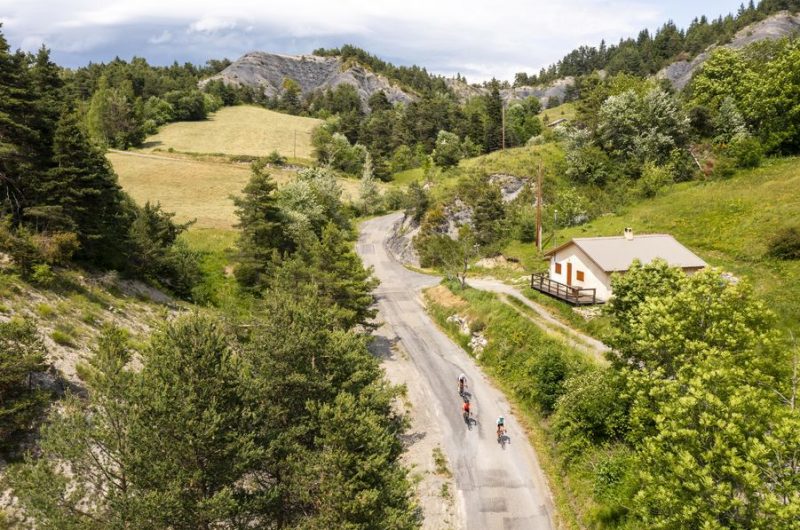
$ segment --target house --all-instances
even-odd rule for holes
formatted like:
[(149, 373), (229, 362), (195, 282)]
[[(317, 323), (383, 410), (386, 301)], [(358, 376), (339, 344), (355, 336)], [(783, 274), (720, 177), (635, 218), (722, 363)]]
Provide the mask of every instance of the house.
[(632, 229), (626, 228), (623, 236), (611, 237), (576, 238), (545, 253), (550, 259), (549, 272), (532, 275), (532, 288), (575, 304), (591, 304), (607, 301), (611, 295), (611, 276), (615, 273), (623, 273), (628, 270), (635, 259), (646, 264), (658, 258), (664, 259), (670, 266), (682, 268), (686, 273), (692, 273), (705, 267), (706, 263), (670, 235), (664, 234), (634, 235)]

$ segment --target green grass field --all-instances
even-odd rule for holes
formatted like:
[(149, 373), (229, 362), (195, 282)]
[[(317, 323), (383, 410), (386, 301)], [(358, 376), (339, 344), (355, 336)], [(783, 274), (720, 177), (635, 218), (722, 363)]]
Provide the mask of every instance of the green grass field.
[(308, 159), (313, 155), (310, 140), (312, 130), (322, 122), (318, 119), (288, 115), (253, 106), (239, 105), (220, 109), (203, 121), (170, 123), (162, 127), (158, 133), (148, 138), (145, 143), (144, 151), (173, 149), (180, 152), (203, 153), (219, 153), (231, 155), (247, 155), (264, 156), (276, 149), (282, 156), (293, 158)]
[(548, 109), (543, 110), (539, 115), (544, 125), (560, 119), (565, 118), (571, 121), (575, 118), (576, 112), (575, 103), (565, 103), (558, 106)]
[(708, 262), (752, 283), (756, 291), (777, 314), (783, 326), (800, 332), (800, 261), (784, 261), (771, 259), (765, 256), (770, 240), (779, 228), (800, 223), (800, 157), (767, 160), (763, 167), (739, 172), (730, 180), (682, 183), (674, 186), (653, 199), (644, 201), (618, 214), (601, 217), (585, 225), (560, 232), (557, 239), (562, 242), (574, 237), (621, 235), (625, 226), (633, 227), (635, 233), (669, 233)]

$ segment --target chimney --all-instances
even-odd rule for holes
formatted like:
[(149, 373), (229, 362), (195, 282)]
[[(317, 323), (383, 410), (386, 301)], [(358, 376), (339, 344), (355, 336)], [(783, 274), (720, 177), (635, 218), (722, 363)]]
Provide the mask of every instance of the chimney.
[(634, 237), (632, 228), (628, 227), (627, 226), (624, 230), (624, 235), (625, 239), (629, 241), (633, 240)]

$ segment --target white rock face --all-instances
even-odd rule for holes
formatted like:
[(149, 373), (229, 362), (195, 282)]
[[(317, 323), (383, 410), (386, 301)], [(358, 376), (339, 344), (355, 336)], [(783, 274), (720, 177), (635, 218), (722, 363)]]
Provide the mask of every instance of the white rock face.
[(355, 87), (366, 110), (366, 103), (370, 96), (376, 92), (383, 90), (391, 103), (407, 103), (414, 100), (415, 96), (405, 92), (384, 76), (376, 74), (360, 65), (356, 64), (347, 66), (337, 57), (322, 57), (311, 55), (285, 55), (256, 51), (247, 53), (218, 74), (206, 80), (201, 81), (201, 86), (212, 80), (220, 80), (229, 85), (261, 88), (266, 96), (273, 97), (282, 94), (282, 84), (286, 77), (295, 81), (300, 85), (303, 97), (316, 90), (323, 90), (345, 84), (351, 85)]
[(656, 77), (660, 79), (668, 79), (677, 90), (683, 89), (689, 82), (694, 74), (708, 58), (717, 47), (722, 47), (734, 49), (740, 49), (752, 43), (764, 40), (774, 40), (800, 33), (800, 14), (793, 15), (787, 12), (779, 12), (759, 22), (750, 25), (737, 32), (730, 43), (719, 46), (713, 45), (690, 61), (684, 60), (675, 62), (667, 66), (657, 73)]
[[(539, 99), (543, 106), (547, 106), (551, 99), (555, 99), (559, 102), (563, 101), (565, 95), (568, 87), (573, 86), (575, 81), (573, 77), (566, 77), (554, 81), (548, 85), (526, 86), (516, 87), (508, 89), (501, 89), (499, 94), (506, 105), (512, 102), (523, 100), (529, 97), (533, 96)], [(474, 97), (488, 94), (488, 89), (481, 87), (473, 86), (456, 79), (449, 78), (445, 80), (447, 85), (456, 95), (460, 101), (464, 102)]]
[(413, 238), (419, 233), (420, 229), (419, 224), (414, 221), (412, 217), (404, 216), (402, 220), (395, 224), (391, 234), (386, 243), (388, 251), (400, 262), (404, 264), (419, 267), (420, 263), (419, 256), (413, 244)]

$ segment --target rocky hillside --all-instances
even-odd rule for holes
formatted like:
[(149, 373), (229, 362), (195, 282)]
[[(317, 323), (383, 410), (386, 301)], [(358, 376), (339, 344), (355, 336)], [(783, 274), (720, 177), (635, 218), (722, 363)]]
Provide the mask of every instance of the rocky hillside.
[[(501, 97), (506, 104), (533, 96), (538, 98), (543, 106), (547, 107), (550, 100), (554, 99), (559, 102), (563, 101), (567, 88), (574, 84), (574, 77), (567, 77), (556, 80), (546, 85), (532, 86), (521, 86), (508, 89), (501, 89)], [(488, 90), (484, 88), (471, 85), (457, 79), (452, 78), (448, 78), (446, 82), (448, 86), (462, 102), (474, 97), (487, 94)]]
[[(800, 14), (791, 14), (787, 12), (780, 12), (761, 21), (741, 29), (730, 42), (721, 46), (738, 49), (758, 41), (767, 40), (772, 40), (794, 35), (800, 33)], [(695, 71), (702, 65), (717, 46), (711, 46), (693, 59), (676, 61), (658, 72), (657, 77), (668, 79), (677, 90), (683, 89), (690, 81)]]
[(414, 94), (405, 91), (384, 76), (376, 74), (361, 65), (354, 63), (346, 63), (336, 57), (322, 57), (311, 55), (284, 55), (256, 51), (245, 54), (217, 75), (205, 80), (201, 84), (217, 78), (230, 85), (262, 88), (266, 96), (273, 97), (281, 94), (283, 81), (287, 78), (294, 80), (300, 85), (304, 97), (316, 90), (323, 90), (345, 84), (349, 84), (355, 86), (364, 105), (373, 93), (383, 90), (391, 103), (406, 103), (415, 99)]

